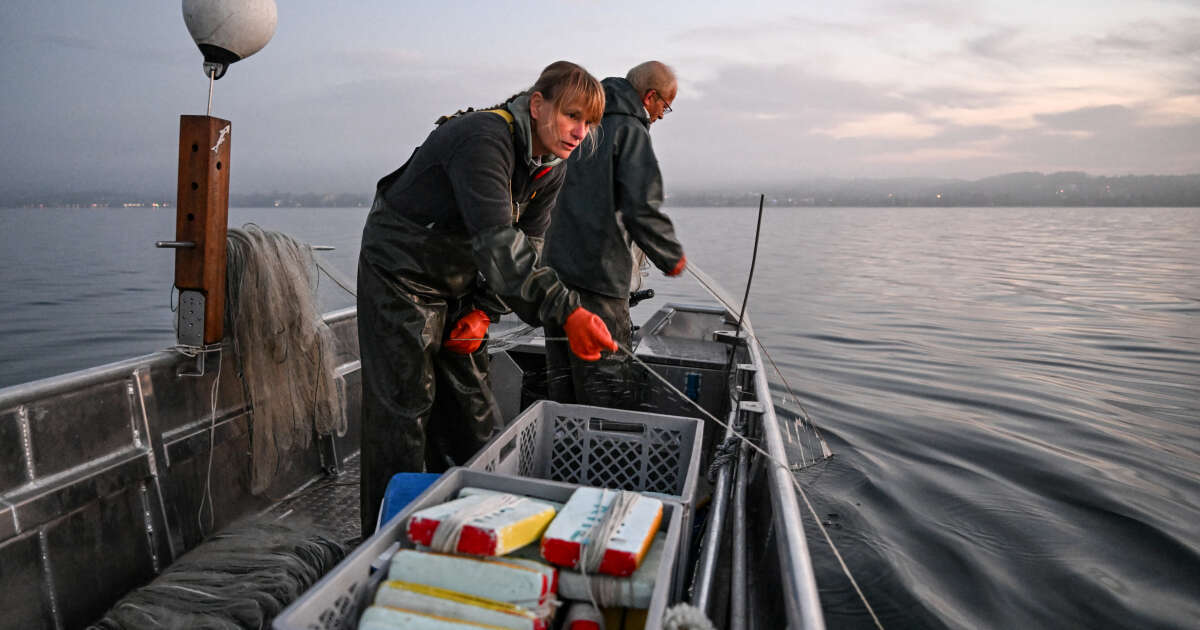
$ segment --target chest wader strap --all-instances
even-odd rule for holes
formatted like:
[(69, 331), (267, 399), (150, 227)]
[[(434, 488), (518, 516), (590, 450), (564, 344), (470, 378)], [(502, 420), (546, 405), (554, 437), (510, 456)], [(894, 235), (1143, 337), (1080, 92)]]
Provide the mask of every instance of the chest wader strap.
[[(484, 112), (498, 115), (506, 121), (510, 130), (510, 134), (515, 135), (514, 122), (514, 118), (511, 112), (506, 109), (498, 108), (499, 109), (483, 110)], [(513, 208), (512, 221), (514, 225), (519, 221), (521, 210), (521, 206), (513, 201), (513, 196), (511, 188), (512, 184), (510, 179), (510, 203)], [(534, 196), (537, 194), (534, 191)], [(529, 198), (532, 200), (533, 196)]]
[(514, 125), (514, 118), (511, 112), (506, 109), (500, 108), (496, 108), (498, 109), (482, 110), (488, 113), (492, 113), (500, 116), (506, 121), (510, 129), (510, 133), (515, 134)]

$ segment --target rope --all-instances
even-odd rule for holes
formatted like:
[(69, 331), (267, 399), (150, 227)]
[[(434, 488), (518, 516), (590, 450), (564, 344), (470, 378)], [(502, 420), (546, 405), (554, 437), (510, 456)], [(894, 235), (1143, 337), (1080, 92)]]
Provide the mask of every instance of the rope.
[(668, 609), (664, 614), (661, 627), (665, 630), (716, 630), (715, 627), (702, 610), (687, 603), (680, 603)]
[(600, 574), (596, 574), (589, 577), (587, 582), (590, 595), (590, 599), (593, 606), (606, 607), (623, 606), (623, 602), (634, 596), (632, 583), (630, 578), (620, 578)]
[(352, 289), (349, 285), (355, 284), (338, 271), (337, 269), (322, 262), (320, 258), (314, 256), (313, 259), (318, 269), (323, 272), (340, 287), (353, 297), (357, 297), (356, 289)]
[[(639, 497), (638, 493), (620, 490), (609, 505), (602, 518), (597, 521), (588, 531), (581, 549), (581, 570), (588, 572), (596, 572), (601, 564), (607, 545), (620, 526), (628, 516), (634, 504)], [(601, 496), (598, 506), (603, 504), (607, 490), (601, 489)]]
[(443, 518), (435, 530), (430, 546), (433, 550), (443, 553), (456, 553), (463, 527), (478, 518), (494, 514), (506, 508), (511, 507), (524, 500), (523, 498), (507, 494), (486, 496), (476, 504), (459, 510)]
[(805, 491), (793, 474), (786, 462), (781, 461), (764, 450), (730, 425), (722, 421), (685, 395), (665, 378), (639, 359), (626, 346), (620, 346), (620, 350), (626, 354), (635, 362), (641, 365), (651, 374), (679, 396), (721, 427), (731, 432), (733, 436), (761, 455), (767, 460), (789, 472), (788, 477), (796, 490), (802, 498), (815, 523), (828, 543), (842, 570), (879, 629), (884, 630), (882, 625), (844, 561), (840, 553), (808, 499)]
[[(596, 599), (615, 599), (616, 593), (602, 582), (594, 586), (589, 574), (597, 573), (603, 559), (605, 551), (610, 540), (628, 516), (634, 504), (640, 496), (636, 493), (618, 489), (615, 496), (601, 518), (591, 526), (582, 540), (578, 564), (581, 574), (586, 582), (592, 605), (600, 609)], [(602, 508), (608, 491), (602, 488), (597, 503), (597, 509)], [(600, 597), (594, 592), (594, 588), (601, 590)]]
[[(746, 321), (742, 324), (748, 335), (763, 352), (774, 371), (785, 387), (789, 398), (799, 409), (802, 420), (802, 425), (812, 430), (820, 445), (820, 450), (824, 459), (833, 456), (816, 425), (811, 421), (810, 416), (784, 375), (761, 341), (754, 332), (750, 322)], [(734, 313), (737, 309), (729, 298), (721, 294), (713, 280), (696, 265), (689, 263), (685, 269), (701, 286), (729, 312)]]
[[(807, 411), (796, 395), (794, 394), (790, 385), (771, 355), (766, 348), (756, 336), (751, 335), (757, 345), (771, 365), (773, 369), (784, 385), (790, 399), (799, 409), (803, 426), (810, 428), (813, 432), (821, 448), (822, 459), (832, 457), (832, 452), (830, 451), (826, 442), (821, 435), (819, 429), (816, 424), (811, 421)], [(814, 462), (817, 458), (814, 455)]]
[(211, 408), (209, 433), (210, 440), (205, 485), (197, 515), (197, 523), (202, 536), (205, 529), (202, 518), (206, 500), (209, 507), (209, 522), (208, 531), (212, 532), (215, 522), (215, 504), (212, 498), (211, 489), (211, 482), (212, 466), (214, 455), (216, 417), (218, 393), (218, 388), (223, 360), (219, 349), (217, 355), (218, 368), (214, 378), (210, 395)]
[[(884, 630), (881, 622), (866, 598), (824, 525), (809, 500), (805, 491), (786, 464), (771, 456), (734, 429), (734, 435), (775, 464), (790, 471), (788, 477), (803, 501), (809, 513), (831, 550), (843, 572), (879, 630)], [(760, 339), (754, 334), (747, 321), (747, 334), (763, 352), (801, 411), (801, 416), (806, 426), (812, 428), (821, 447), (823, 456), (828, 458), (832, 455), (815, 424), (811, 422), (807, 412), (792, 390), (790, 385)], [(673, 385), (626, 349), (622, 348), (634, 361), (640, 364), (682, 398), (723, 427), (729, 427), (678, 390)], [(715, 283), (707, 282), (701, 275), (703, 271), (693, 265), (688, 265), (687, 270), (709, 294), (731, 312), (733, 308), (727, 299), (723, 298), (714, 287)]]
[(707, 474), (708, 482), (715, 483), (718, 472), (722, 467), (736, 459), (737, 448), (740, 441), (737, 436), (730, 436), (723, 441), (716, 449)]
[[(319, 271), (323, 272), (336, 284), (352, 297), (357, 297), (356, 289), (352, 288), (355, 283), (349, 279), (334, 267), (324, 262), (319, 258), (314, 256), (314, 261)], [(499, 344), (507, 344), (510, 338), (523, 336), (534, 330), (535, 326), (524, 325), (509, 331), (504, 334), (481, 338), (472, 338), (462, 339), (466, 341), (487, 341), (492, 349), (503, 350), (506, 346)]]
[[(812, 429), (821, 447), (822, 455), (827, 458), (832, 455), (804, 406), (761, 341), (754, 333), (749, 323), (743, 319), (744, 310), (735, 307), (730, 300), (721, 296), (714, 287), (715, 283), (702, 276), (703, 271), (693, 263), (684, 268), (707, 292), (730, 312), (739, 312), (738, 328), (744, 328), (766, 357), (787, 391), (789, 397), (799, 408), (804, 426)], [(803, 500), (809, 512), (831, 549), (841, 568), (871, 616), (877, 628), (883, 627), (808, 499), (804, 490), (792, 474), (789, 466), (772, 456), (752, 442), (738, 431), (734, 430), (728, 441), (722, 444), (709, 472), (711, 481), (715, 476), (715, 470), (729, 460), (717, 461), (726, 444), (740, 440), (773, 463), (787, 470), (793, 485)], [(728, 425), (717, 418), (677, 389), (668, 381), (635, 356), (626, 346), (619, 348), (683, 399), (724, 428), (729, 429)], [(324, 264), (318, 258), (316, 266), (352, 296), (356, 296), (356, 291), (349, 287), (349, 282), (331, 267)], [(498, 342), (508, 337), (522, 335), (532, 329), (526, 326), (491, 340)], [(711, 623), (706, 626), (664, 626), (664, 628), (712, 628)], [(546, 341), (569, 341), (565, 338), (542, 337)], [(589, 579), (589, 592), (593, 598), (592, 604), (596, 603), (591, 581)], [(596, 586), (604, 590), (604, 582), (598, 579)], [(680, 604), (671, 610), (691, 607), (686, 604)], [(664, 624), (668, 623), (665, 616)]]

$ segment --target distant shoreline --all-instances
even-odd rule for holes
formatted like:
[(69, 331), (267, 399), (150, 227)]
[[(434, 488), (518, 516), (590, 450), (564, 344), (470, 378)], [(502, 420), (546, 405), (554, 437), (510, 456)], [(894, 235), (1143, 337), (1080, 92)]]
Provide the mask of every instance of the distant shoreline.
[[(766, 194), (766, 204), (779, 207), (1200, 207), (1200, 175), (1153, 175), (1093, 176), (1077, 172), (1046, 173), (1012, 173), (973, 181), (929, 178), (883, 179), (802, 179), (792, 183), (752, 187), (703, 190), (684, 187), (669, 188), (663, 205), (667, 207), (757, 207), (760, 194)], [(0, 207), (130, 208), (135, 207), (173, 208), (176, 195), (160, 191), (150, 193), (86, 191), (75, 193), (0, 194)], [(231, 193), (229, 206), (251, 208), (363, 208), (371, 205), (372, 193), (297, 193), (273, 191), (269, 193)]]
[[(922, 209), (942, 207), (949, 209), (958, 208), (1061, 208), (1200, 208), (1200, 203), (1162, 204), (1117, 203), (1099, 204), (960, 204), (953, 203), (921, 204), (912, 203), (908, 204), (791, 204), (768, 201), (763, 205), (767, 207), (780, 208), (902, 208)], [(168, 205), (160, 205), (156, 207), (142, 206), (45, 205), (0, 206), (0, 210), (32, 209), (53, 210), (158, 210), (173, 211), (175, 207)], [(334, 211), (367, 209), (366, 205), (354, 206), (256, 206), (231, 204), (229, 208), (246, 209), (314, 210), (329, 210)], [(731, 203), (727, 204), (711, 203), (665, 204), (661, 207), (668, 210), (698, 208), (756, 209), (758, 205), (757, 200), (753, 203)]]

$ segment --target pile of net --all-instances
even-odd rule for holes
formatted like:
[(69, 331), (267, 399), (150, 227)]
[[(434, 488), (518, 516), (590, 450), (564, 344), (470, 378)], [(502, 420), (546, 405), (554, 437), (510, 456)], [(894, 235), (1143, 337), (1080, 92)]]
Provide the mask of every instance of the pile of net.
[(314, 430), (319, 434), (346, 433), (346, 419), (336, 376), (333, 336), (318, 310), (316, 299), (317, 270), (310, 247), (286, 235), (249, 224), (240, 229), (228, 229), (227, 252), (227, 325), (252, 407), (253, 466), (251, 488), (256, 495), (269, 487), (284, 452), (309, 446)]
[(235, 526), (215, 535), (177, 560), (152, 582), (127, 594), (90, 628), (98, 630), (129, 630), (147, 628), (221, 630), (269, 628), (271, 620), (342, 559), (348, 551), (340, 542), (319, 530), (267, 521), (254, 521)]

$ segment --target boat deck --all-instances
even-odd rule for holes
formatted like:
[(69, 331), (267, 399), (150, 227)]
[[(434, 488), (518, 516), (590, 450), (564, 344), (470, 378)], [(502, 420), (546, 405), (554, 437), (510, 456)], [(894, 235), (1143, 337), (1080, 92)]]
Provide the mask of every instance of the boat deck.
[(319, 478), (289, 495), (264, 512), (266, 516), (284, 521), (318, 525), (352, 548), (363, 539), (360, 524), (359, 499), (359, 486), (361, 469), (359, 456), (355, 454), (344, 461), (340, 473)]

